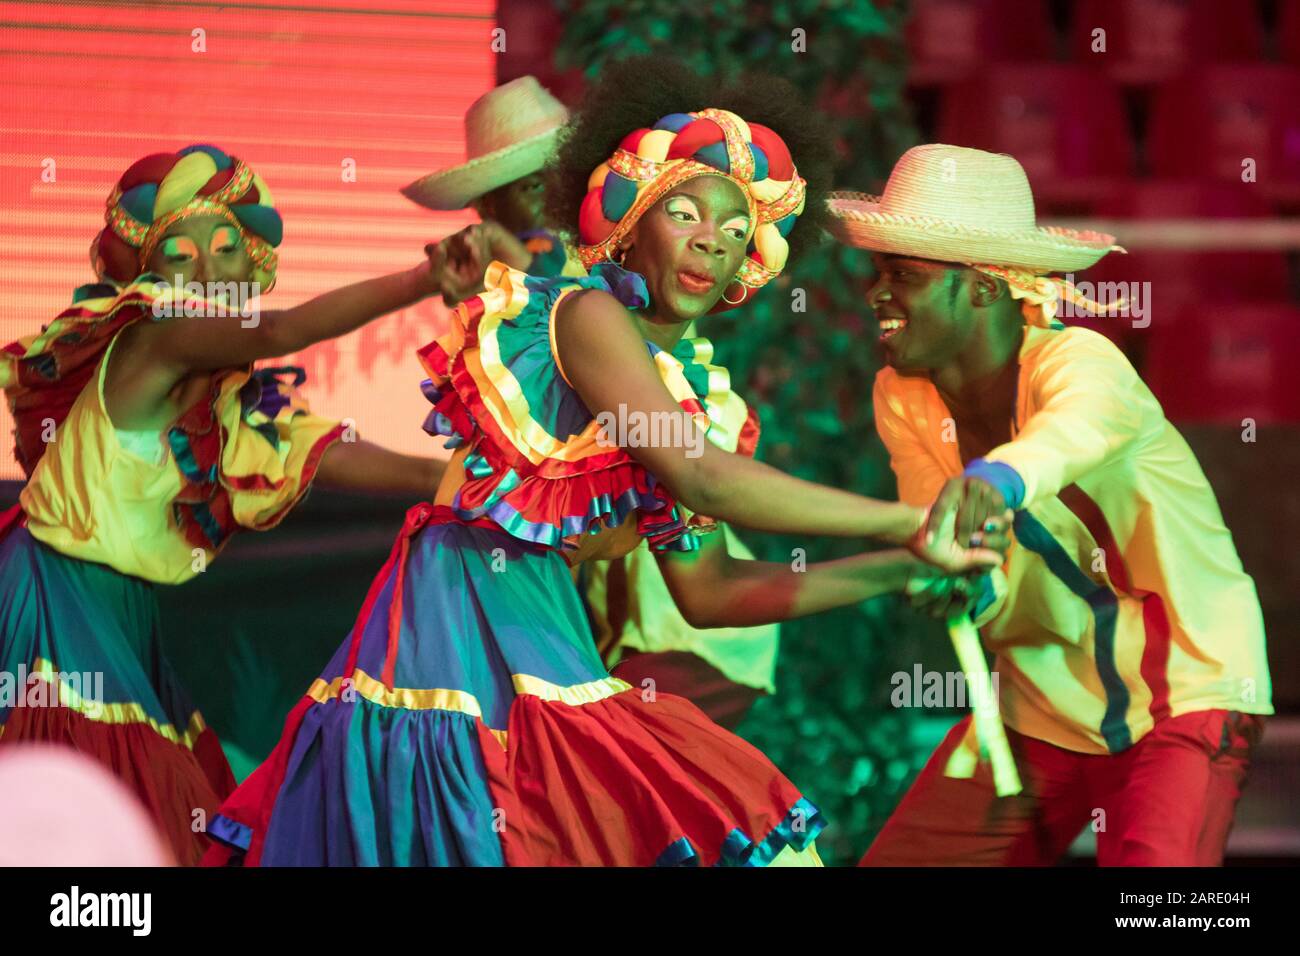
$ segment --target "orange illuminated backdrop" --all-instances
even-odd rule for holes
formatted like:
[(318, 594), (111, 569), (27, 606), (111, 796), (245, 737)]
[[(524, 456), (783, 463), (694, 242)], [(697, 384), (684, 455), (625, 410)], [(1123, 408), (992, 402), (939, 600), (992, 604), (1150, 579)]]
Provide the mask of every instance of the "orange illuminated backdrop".
[[(434, 214), (400, 196), (400, 185), (464, 158), (463, 115), (471, 102), (494, 84), (494, 3), (479, 0), (315, 0), (309, 4), (259, 2), (127, 4), (113, 2), (0, 4), (0, 58), (5, 76), (0, 91), (0, 342), (33, 332), (69, 304), (71, 289), (93, 279), (86, 250), (103, 221), (104, 201), (121, 172), (141, 155), (209, 142), (249, 162), (266, 181), (286, 224), (277, 284), (264, 308), (288, 307), (336, 286), (417, 264), (424, 244), (473, 220), (470, 214)], [(430, 299), (334, 342), (323, 343), (291, 358), (308, 369), (307, 394), (320, 414), (355, 420), (361, 436), (403, 451), (441, 454), (441, 444), (419, 429), (428, 407), (417, 386), (423, 375), (413, 352), (445, 327), (447, 315), (439, 299)], [(21, 477), (12, 455), (12, 422), (6, 409), (0, 412), (0, 479)], [(344, 181), (348, 161), (355, 162), (355, 182)]]

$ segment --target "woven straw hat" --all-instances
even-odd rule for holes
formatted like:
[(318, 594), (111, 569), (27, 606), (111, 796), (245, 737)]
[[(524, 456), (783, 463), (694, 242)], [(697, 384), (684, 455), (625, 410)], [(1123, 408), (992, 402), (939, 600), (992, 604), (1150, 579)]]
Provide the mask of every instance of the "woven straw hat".
[(524, 76), (494, 88), (473, 103), (465, 116), (467, 162), (426, 176), (402, 188), (401, 192), (416, 203), (435, 210), (460, 210), (483, 194), (540, 170), (553, 152), (559, 132), (568, 121), (568, 110), (531, 76)]
[(993, 264), (1041, 273), (1082, 271), (1119, 246), (1114, 246), (1115, 237), (1103, 233), (1037, 226), (1030, 184), (1020, 163), (1011, 156), (944, 144), (928, 144), (910, 148), (894, 166), (881, 198), (853, 192), (833, 192), (828, 200), (831, 234), (846, 244), (875, 251), (949, 262)]

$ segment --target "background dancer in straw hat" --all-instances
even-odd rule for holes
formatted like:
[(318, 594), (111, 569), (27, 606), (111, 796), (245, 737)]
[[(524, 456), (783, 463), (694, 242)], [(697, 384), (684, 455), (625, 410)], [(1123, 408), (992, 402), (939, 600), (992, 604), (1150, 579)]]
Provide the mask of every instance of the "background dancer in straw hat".
[(471, 105), (464, 118), (468, 159), (464, 163), (429, 174), (403, 188), (402, 193), (417, 204), (440, 212), (473, 208), (482, 221), (438, 243), (446, 265), (442, 278), (444, 298), (450, 306), (483, 289), (482, 280), (487, 264), (496, 259), (532, 275), (546, 277), (586, 275), (585, 270), (562, 237), (545, 228), (543, 167), (554, 151), (561, 132), (569, 118), (568, 110), (531, 76), (523, 76), (490, 90)]
[[(481, 290), (488, 264), (497, 259), (536, 277), (582, 276), (587, 273), (565, 235), (544, 228), (545, 178), (542, 171), (568, 118), (568, 110), (528, 75), (491, 90), (472, 105), (464, 120), (469, 159), (463, 164), (421, 178), (401, 191), (414, 202), (435, 210), (474, 209), (483, 221), (444, 239), (433, 253), (446, 301), (451, 305)], [(580, 588), (587, 603), (597, 647), (613, 675), (637, 686), (688, 698), (722, 726), (733, 729), (762, 694), (774, 692), (780, 626), (774, 623), (753, 627), (696, 628), (687, 623), (673, 601), (648, 545), (643, 545), (621, 559), (584, 562), (579, 571)], [(728, 400), (717, 407), (718, 422), (710, 434), (749, 446), (758, 439), (757, 417), (741, 397), (728, 388)], [(755, 556), (725, 524), (721, 532), (730, 555), (744, 561)], [(684, 337), (696, 337), (693, 324)]]
[(879, 275), (869, 291), (888, 364), (874, 383), (874, 412), (905, 502), (931, 501), (943, 490), (962, 495), (957, 534), (978, 540), (982, 515), (1013, 507), (1015, 539), (1003, 567), (980, 580), (975, 615), (1001, 676), (1001, 710), (1026, 790), (1020, 796), (997, 798), (988, 765), (976, 763), (970, 717), (953, 727), (867, 853), (863, 865), (972, 864), (1034, 865), (1054, 863), (1091, 821), (1102, 865), (1218, 865), (1264, 715), (1272, 713), (1262, 618), (1253, 582), (1244, 572), (1211, 489), (1192, 453), (1123, 355), (1102, 335), (1054, 322), (1059, 298), (1091, 307), (1069, 283), (1048, 274), (1084, 270), (1114, 248), (1112, 236), (1037, 227), (1028, 180), (1014, 158), (951, 146), (927, 145), (909, 150), (897, 163), (881, 198), (839, 193), (830, 202), (836, 237), (871, 253)]

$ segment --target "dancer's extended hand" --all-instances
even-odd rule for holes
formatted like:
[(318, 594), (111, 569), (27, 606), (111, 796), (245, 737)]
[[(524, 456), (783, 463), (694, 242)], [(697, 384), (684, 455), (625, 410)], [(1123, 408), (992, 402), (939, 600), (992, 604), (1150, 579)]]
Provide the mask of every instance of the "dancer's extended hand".
[(448, 306), (453, 307), (465, 299), (482, 291), (484, 274), (492, 259), (491, 240), (482, 223), (469, 226), (435, 244), (429, 244), (424, 247), (439, 290)]
[(960, 545), (970, 547), (985, 547), (1005, 553), (1010, 544), (1011, 519), (1001, 492), (991, 484), (981, 479), (962, 475), (949, 480), (940, 495), (957, 495), (954, 537)]
[(913, 553), (942, 571), (957, 573), (988, 570), (1002, 564), (1003, 554), (994, 547), (978, 546), (981, 542), (990, 541), (1004, 544), (1013, 513), (1004, 509), (1001, 515), (982, 518), (981, 537), (974, 547), (970, 545), (971, 537), (959, 538), (957, 533), (958, 511), (964, 499), (964, 485), (956, 480), (947, 483), (936, 500), (930, 507), (919, 531), (908, 544)]
[(422, 294), (426, 296), (441, 294), (446, 268), (446, 246), (444, 242), (425, 244), (426, 261), (419, 266), (419, 281)]
[(921, 570), (912, 574), (905, 591), (912, 609), (941, 620), (947, 620), (954, 615), (971, 611), (979, 595), (978, 580), (980, 575), (945, 575), (937, 571), (931, 572)]
[(490, 263), (497, 259), (516, 269), (527, 270), (533, 258), (523, 244), (498, 223), (488, 220), (468, 226), (436, 243), (425, 246), (437, 284), (446, 304), (452, 307), (483, 290), (485, 274)]

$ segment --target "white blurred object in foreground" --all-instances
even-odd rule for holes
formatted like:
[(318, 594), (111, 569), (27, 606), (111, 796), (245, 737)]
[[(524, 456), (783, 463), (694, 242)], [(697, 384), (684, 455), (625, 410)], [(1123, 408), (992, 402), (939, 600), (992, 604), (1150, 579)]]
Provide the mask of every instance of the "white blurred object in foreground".
[(169, 866), (175, 864), (163, 840), (134, 796), (99, 763), (66, 747), (40, 745), (0, 747), (0, 866)]

